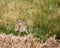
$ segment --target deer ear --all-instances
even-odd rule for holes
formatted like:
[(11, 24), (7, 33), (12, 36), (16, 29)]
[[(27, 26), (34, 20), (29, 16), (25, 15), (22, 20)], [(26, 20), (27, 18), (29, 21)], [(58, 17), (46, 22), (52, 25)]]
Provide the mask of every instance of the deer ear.
[(16, 19), (16, 22), (18, 22), (18, 19)]
[(20, 22), (20, 20), (18, 19), (16, 19), (16, 22)]

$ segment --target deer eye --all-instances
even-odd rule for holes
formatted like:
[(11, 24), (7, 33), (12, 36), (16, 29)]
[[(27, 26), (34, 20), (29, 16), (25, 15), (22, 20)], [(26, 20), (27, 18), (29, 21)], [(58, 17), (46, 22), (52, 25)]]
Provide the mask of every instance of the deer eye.
[(20, 24), (18, 27), (18, 30), (21, 26)]

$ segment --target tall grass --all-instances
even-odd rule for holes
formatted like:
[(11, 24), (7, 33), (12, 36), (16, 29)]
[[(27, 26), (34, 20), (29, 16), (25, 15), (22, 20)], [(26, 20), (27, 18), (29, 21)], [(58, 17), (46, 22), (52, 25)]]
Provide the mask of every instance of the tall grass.
[(42, 38), (47, 39), (44, 37), (49, 37), (51, 35), (57, 34), (57, 37), (60, 38), (59, 36), (60, 34), (60, 28), (59, 30), (60, 26), (60, 18), (59, 20), (60, 16), (60, 8), (58, 6), (60, 5), (58, 3), (60, 2), (56, 0), (0, 0), (0, 32), (4, 32), (8, 34), (12, 33), (15, 34), (17, 33), (14, 31), (15, 25), (17, 22), (17, 20), (23, 20), (27, 23), (28, 29), (29, 33), (30, 32), (35, 36), (39, 38), (41, 37)]

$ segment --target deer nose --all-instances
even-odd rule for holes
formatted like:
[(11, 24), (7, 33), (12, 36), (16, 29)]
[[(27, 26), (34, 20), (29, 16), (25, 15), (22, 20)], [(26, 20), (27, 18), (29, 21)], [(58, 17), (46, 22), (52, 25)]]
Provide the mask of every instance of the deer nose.
[(19, 30), (15, 31), (18, 32), (19, 32)]

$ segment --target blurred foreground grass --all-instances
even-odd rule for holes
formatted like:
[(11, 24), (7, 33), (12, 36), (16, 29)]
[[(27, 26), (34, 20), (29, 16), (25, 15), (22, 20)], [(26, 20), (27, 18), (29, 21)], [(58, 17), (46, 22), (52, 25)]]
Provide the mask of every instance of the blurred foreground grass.
[(7, 34), (13, 33), (12, 34), (16, 35), (16, 32), (14, 31), (15, 25), (17, 22), (17, 20), (23, 20), (27, 23), (28, 29), (29, 33), (30, 32), (35, 36), (39, 38), (47, 39), (46, 38), (46, 37), (53, 36), (55, 33), (57, 36), (57, 38), (60, 38), (60, 1), (58, 0), (0, 0), (0, 32), (3, 32)]

